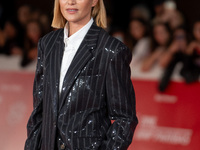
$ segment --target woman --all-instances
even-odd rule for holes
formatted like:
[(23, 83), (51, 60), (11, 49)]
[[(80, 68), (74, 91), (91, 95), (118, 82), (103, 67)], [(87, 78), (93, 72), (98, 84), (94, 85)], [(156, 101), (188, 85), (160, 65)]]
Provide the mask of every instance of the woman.
[(176, 28), (173, 33), (173, 37), (172, 42), (169, 46), (169, 47), (164, 53), (162, 57), (162, 62), (161, 60), (160, 65), (165, 69), (161, 78), (159, 85), (159, 90), (163, 92), (164, 91), (165, 91), (170, 82), (171, 76), (172, 76), (174, 71), (175, 71), (176, 66), (180, 63), (185, 63), (185, 55), (188, 44), (188, 37), (187, 32), (184, 26), (179, 26), (181, 27)]
[(193, 34), (193, 39), (189, 44), (186, 50), (186, 56), (183, 68), (181, 71), (181, 74), (184, 78), (186, 82), (186, 83), (190, 83), (194, 82), (199, 81), (200, 75), (200, 20), (198, 20), (194, 22), (192, 36)]
[[(137, 119), (135, 109), (135, 96), (132, 84), (130, 78), (130, 73), (129, 64), (131, 60), (131, 54), (127, 47), (117, 40), (111, 37), (101, 28), (106, 26), (106, 18), (103, 0), (55, 0), (54, 15), (52, 26), (57, 28), (61, 28), (46, 35), (39, 41), (38, 48), (38, 61), (33, 91), (34, 101), (34, 109), (27, 124), (28, 136), (25, 146), (25, 150), (46, 150), (63, 149), (67, 150), (116, 149), (127, 149), (132, 140), (133, 133), (137, 124)], [(114, 122), (111, 124), (111, 119)]]
[(37, 44), (39, 40), (42, 35), (43, 31), (42, 32), (42, 27), (39, 21), (35, 20), (31, 20), (27, 23), (26, 27), (24, 43), (23, 57), (22, 58), (21, 65), (22, 67), (26, 67), (28, 65), (37, 58)]
[(133, 57), (132, 58), (131, 65), (129, 66), (134, 66), (141, 63), (149, 56), (150, 52), (150, 41), (148, 33), (148, 26), (146, 21), (140, 18), (133, 18), (130, 22), (130, 33), (132, 40), (133, 43), (132, 54)]
[(169, 24), (162, 23), (158, 23), (153, 26), (152, 42), (152, 46), (151, 47), (152, 51), (150, 55), (144, 62), (142, 66), (142, 71), (146, 72), (151, 70), (155, 65), (157, 65), (161, 66), (163, 57), (165, 52), (166, 52), (171, 42), (171, 31), (169, 26), (167, 25)]

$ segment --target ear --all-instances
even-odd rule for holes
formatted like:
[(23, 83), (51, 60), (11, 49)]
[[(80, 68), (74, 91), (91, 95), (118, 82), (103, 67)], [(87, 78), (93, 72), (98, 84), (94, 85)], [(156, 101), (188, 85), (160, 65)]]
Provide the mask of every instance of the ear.
[(92, 0), (92, 7), (95, 7), (98, 2), (98, 0)]

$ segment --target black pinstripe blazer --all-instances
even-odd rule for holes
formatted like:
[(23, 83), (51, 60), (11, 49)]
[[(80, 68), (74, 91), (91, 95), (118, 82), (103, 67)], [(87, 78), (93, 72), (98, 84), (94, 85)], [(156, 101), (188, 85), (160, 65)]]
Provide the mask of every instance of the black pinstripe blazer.
[[(45, 36), (39, 41), (38, 48), (38, 61), (34, 83), (33, 95), (34, 99), (34, 109), (30, 117), (27, 125), (28, 135), (25, 145), (25, 150), (53, 150), (60, 144), (64, 144), (61, 148), (68, 150), (101, 150), (123, 150), (127, 149), (132, 140), (133, 133), (138, 122), (135, 110), (135, 96), (134, 91), (130, 77), (130, 71), (129, 64), (131, 60), (131, 54), (126, 46), (114, 38), (108, 35), (103, 29), (98, 27), (93, 23), (80, 46), (68, 70), (64, 79), (62, 91), (59, 96), (59, 83), (61, 63), (64, 49), (63, 35), (64, 33), (63, 29), (53, 31)], [(115, 120), (112, 125), (111, 120)]]

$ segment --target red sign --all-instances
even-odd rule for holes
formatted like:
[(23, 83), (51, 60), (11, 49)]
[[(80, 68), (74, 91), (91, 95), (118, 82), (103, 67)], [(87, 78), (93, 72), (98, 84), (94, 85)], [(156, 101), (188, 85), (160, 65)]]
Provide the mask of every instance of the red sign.
[(158, 92), (157, 87), (159, 83), (155, 81), (133, 80), (133, 84), (135, 88), (136, 96), (136, 106), (138, 114), (139, 123), (134, 136), (132, 145), (129, 148), (129, 150), (200, 150), (200, 118), (199, 120), (200, 112), (200, 98), (199, 94), (200, 90), (200, 83), (187, 84), (180, 82), (172, 82), (166, 92), (162, 93)]

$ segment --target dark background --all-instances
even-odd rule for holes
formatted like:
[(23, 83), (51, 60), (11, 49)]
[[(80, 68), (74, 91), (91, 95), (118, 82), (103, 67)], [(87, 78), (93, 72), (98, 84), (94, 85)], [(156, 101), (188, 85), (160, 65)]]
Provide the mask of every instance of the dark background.
[[(107, 10), (108, 15), (112, 17), (113, 19), (113, 23), (112, 25), (121, 27), (125, 29), (128, 26), (129, 18), (130, 11), (132, 7), (138, 4), (142, 4), (146, 5), (149, 9), (152, 17), (154, 16), (153, 5), (154, 7), (153, 1), (155, 0), (104, 0)], [(5, 8), (7, 15), (11, 15), (15, 14), (18, 7), (24, 4), (28, 4), (38, 8), (49, 14), (50, 17), (52, 17), (54, 0), (1, 0), (1, 3), (4, 10)], [(200, 1), (198, 0), (175, 0), (177, 4), (178, 9), (183, 13), (190, 28), (192, 24), (193, 24), (193, 22), (199, 18), (200, 18)]]

